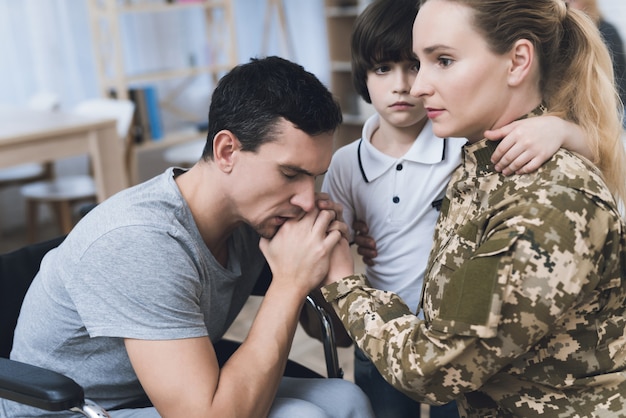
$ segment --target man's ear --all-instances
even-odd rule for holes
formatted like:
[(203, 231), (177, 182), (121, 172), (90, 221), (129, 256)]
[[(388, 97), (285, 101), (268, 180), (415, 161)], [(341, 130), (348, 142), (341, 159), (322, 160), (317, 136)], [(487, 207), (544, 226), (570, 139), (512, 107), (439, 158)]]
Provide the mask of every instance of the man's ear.
[(237, 159), (238, 152), (241, 148), (241, 144), (235, 135), (231, 131), (225, 130), (221, 130), (215, 136), (213, 142), (213, 158), (217, 166), (224, 172), (230, 173)]
[(528, 39), (519, 39), (514, 45), (510, 52), (510, 67), (508, 77), (509, 86), (518, 86), (528, 78), (535, 63), (535, 52), (534, 45)]

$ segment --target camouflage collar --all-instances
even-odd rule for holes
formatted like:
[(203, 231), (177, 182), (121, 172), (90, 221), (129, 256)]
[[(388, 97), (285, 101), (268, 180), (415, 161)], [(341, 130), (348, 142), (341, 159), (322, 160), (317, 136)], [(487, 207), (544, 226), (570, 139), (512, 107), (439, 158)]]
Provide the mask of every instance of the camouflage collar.
[[(494, 166), (491, 161), (491, 158), (500, 141), (493, 141), (485, 138), (472, 144), (469, 143), (464, 146), (464, 157), (466, 167), (475, 166), (475, 172), (480, 175), (495, 173)], [(547, 112), (547, 107), (542, 103), (528, 113), (516, 120), (522, 120), (531, 117), (541, 116)]]
[(464, 157), (466, 169), (483, 175), (495, 172), (494, 167), (491, 161), (491, 157), (500, 141), (494, 141), (483, 139), (475, 143), (465, 145), (464, 150)]

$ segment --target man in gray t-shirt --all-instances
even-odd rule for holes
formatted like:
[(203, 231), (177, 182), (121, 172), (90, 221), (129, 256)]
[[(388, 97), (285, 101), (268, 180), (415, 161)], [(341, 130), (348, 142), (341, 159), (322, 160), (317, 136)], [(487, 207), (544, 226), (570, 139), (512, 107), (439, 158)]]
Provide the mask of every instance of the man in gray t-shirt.
[[(205, 416), (293, 417), (372, 417), (367, 399), (354, 384), (338, 379), (298, 379), (280, 382), (305, 296), (318, 286), (328, 271), (330, 253), (345, 232), (345, 225), (335, 220), (339, 208), (329, 201), (314, 198), (315, 178), (326, 171), (332, 152), (332, 136), (342, 117), (327, 88), (300, 66), (272, 56), (235, 67), (216, 87), (210, 108), (208, 142), (200, 161), (187, 171), (172, 168), (149, 181), (126, 190), (101, 203), (82, 220), (61, 245), (47, 255), (25, 299), (16, 330), (11, 358), (52, 369), (70, 376), (85, 388), (86, 396), (113, 411), (112, 417)], [(274, 277), (245, 342), (220, 369), (212, 343), (218, 341), (244, 305), (267, 258)], [(7, 401), (0, 402), (0, 416), (44, 416), (43, 412)], [(127, 409), (123, 407), (147, 395), (155, 407)], [(280, 257), (286, 248), (300, 249), (295, 257)]]

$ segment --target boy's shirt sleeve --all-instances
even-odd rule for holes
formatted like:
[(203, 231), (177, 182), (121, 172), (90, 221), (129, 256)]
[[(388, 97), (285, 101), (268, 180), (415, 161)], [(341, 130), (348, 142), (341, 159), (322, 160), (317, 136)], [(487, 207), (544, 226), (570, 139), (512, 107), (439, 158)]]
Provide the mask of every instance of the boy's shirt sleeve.
[(321, 190), (329, 195), (332, 201), (342, 204), (343, 210), (343, 220), (347, 225), (351, 239), (353, 239), (354, 233), (352, 226), (355, 219), (355, 205), (352, 196), (352, 173), (350, 165), (344, 162), (344, 153), (348, 150), (340, 149), (334, 155), (328, 170), (324, 177)]

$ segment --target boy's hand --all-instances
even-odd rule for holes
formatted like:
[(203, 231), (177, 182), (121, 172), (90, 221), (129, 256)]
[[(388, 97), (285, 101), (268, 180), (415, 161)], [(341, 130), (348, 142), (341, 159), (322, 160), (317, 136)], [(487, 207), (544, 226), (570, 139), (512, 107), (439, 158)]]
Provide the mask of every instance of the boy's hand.
[(560, 148), (561, 142), (547, 138), (546, 128), (550, 126), (548, 121), (542, 120), (544, 117), (535, 117), (513, 122), (501, 128), (485, 132), (485, 138), (492, 140), (502, 140), (492, 156), (491, 160), (495, 165), (495, 169), (505, 175), (530, 173), (536, 170)]
[(496, 149), (491, 160), (495, 165), (495, 169), (505, 175), (530, 173), (536, 170), (556, 153), (558, 149), (562, 147), (582, 155), (594, 162), (595, 157), (586, 141), (584, 132), (578, 125), (555, 116), (545, 115), (517, 121), (498, 129), (485, 132), (485, 138), (492, 140), (503, 139)]
[(369, 266), (373, 266), (376, 263), (372, 260), (377, 256), (376, 243), (372, 237), (368, 235), (369, 229), (366, 223), (357, 219), (353, 223), (353, 228), (355, 235), (354, 242), (357, 246), (357, 253), (362, 256), (363, 263)]

